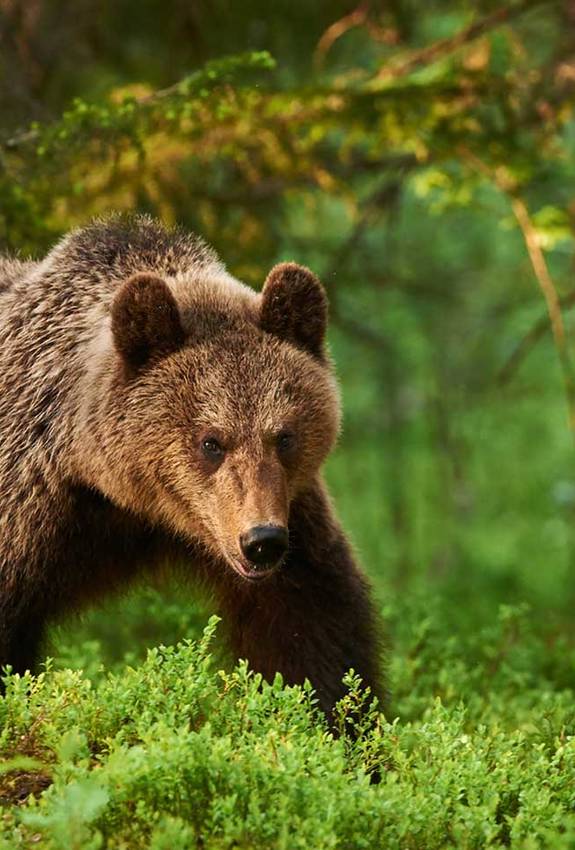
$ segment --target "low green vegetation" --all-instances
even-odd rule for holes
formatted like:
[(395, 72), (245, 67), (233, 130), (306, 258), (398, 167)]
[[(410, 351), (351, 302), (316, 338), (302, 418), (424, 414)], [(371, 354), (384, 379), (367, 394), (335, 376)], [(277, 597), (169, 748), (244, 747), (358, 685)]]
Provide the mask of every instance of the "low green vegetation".
[[(97, 667), (103, 651), (97, 640), (77, 646), (77, 660), (92, 673), (51, 668), (34, 679), (8, 679), (7, 697), (0, 704), (2, 767), (0, 798), (6, 806), (1, 822), (1, 850), (20, 848), (171, 848), (388, 848), (572, 848), (575, 840), (574, 786), (575, 754), (575, 715), (572, 685), (575, 649), (560, 631), (541, 621), (525, 607), (501, 606), (491, 619), (466, 630), (449, 624), (466, 616), (445, 617), (445, 602), (407, 594), (384, 606), (395, 643), (389, 657), (393, 709), (387, 718), (375, 714), (349, 738), (350, 711), (360, 697), (352, 677), (349, 694), (339, 705), (338, 725), (343, 734), (336, 740), (318, 715), (310, 689), (283, 688), (280, 679), (265, 685), (242, 664), (223, 672), (211, 658), (215, 619), (198, 639), (155, 649), (133, 666), (110, 662), (111, 669)], [(133, 623), (159, 602), (155, 592), (133, 598), (127, 612)], [(119, 605), (107, 615), (123, 616)]]

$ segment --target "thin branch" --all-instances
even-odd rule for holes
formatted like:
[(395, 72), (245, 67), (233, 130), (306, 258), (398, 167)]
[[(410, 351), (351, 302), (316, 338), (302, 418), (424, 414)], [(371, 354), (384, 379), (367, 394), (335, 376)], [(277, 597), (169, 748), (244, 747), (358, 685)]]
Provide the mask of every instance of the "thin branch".
[(327, 53), (338, 39), (351, 29), (365, 24), (369, 13), (369, 2), (363, 1), (351, 12), (331, 24), (323, 33), (316, 47), (314, 54), (314, 63), (316, 67), (320, 67), (324, 60)]
[(385, 81), (408, 75), (422, 67), (429, 65), (453, 53), (477, 39), (531, 9), (558, 0), (518, 0), (520, 1), (497, 9), (484, 17), (477, 20), (461, 30), (453, 36), (439, 40), (424, 48), (413, 52), (404, 59), (383, 66), (372, 82), (377, 81)]
[(575, 437), (575, 373), (568, 348), (559, 297), (550, 273), (541, 247), (536, 229), (532, 221), (526, 204), (518, 194), (516, 185), (504, 167), (492, 169), (471, 151), (463, 146), (458, 149), (463, 159), (477, 172), (490, 179), (509, 200), (517, 222), (521, 231), (534, 273), (545, 300), (549, 320), (562, 371), (569, 414), (569, 423)]
[[(548, 315), (544, 314), (535, 322), (527, 333), (519, 342), (508, 358), (498, 371), (496, 377), (497, 383), (502, 386), (508, 383), (519, 368), (521, 364), (535, 346), (550, 330), (550, 325)], [(565, 297), (560, 299), (560, 306), (563, 311), (567, 310), (575, 305), (575, 292), (571, 292)]]
[(355, 338), (365, 346), (373, 349), (379, 353), (386, 353), (390, 356), (393, 351), (393, 347), (388, 337), (381, 332), (349, 316), (342, 313), (337, 302), (330, 298), (330, 311), (332, 319), (337, 326), (346, 333)]
[[(40, 128), (32, 127), (31, 129), (21, 130), (17, 132), (11, 137), (2, 142), (4, 148), (10, 150), (26, 145), (35, 141), (40, 137)], [(178, 93), (182, 81), (179, 82), (163, 89), (160, 89), (136, 99), (138, 106), (145, 106), (160, 102), (166, 98)]]
[(522, 232), (534, 272), (544, 295), (556, 345), (562, 356), (566, 356), (566, 342), (564, 325), (559, 298), (548, 268), (539, 240), (536, 230), (533, 224), (526, 205), (524, 201), (516, 195), (510, 195), (510, 200), (514, 214)]

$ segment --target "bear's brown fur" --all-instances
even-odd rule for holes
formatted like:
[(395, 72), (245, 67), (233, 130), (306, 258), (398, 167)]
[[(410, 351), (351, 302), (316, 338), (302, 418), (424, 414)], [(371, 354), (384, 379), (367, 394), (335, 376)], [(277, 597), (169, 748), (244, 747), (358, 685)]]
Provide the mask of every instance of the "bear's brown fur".
[[(71, 233), (39, 263), (0, 260), (0, 662), (20, 672), (34, 665), (46, 623), (168, 561), (185, 563), (190, 574), (208, 584), (223, 614), (235, 653), (268, 678), (279, 670), (288, 684), (310, 679), (326, 712), (342, 693), (342, 675), (352, 666), (376, 694), (380, 693), (377, 630), (367, 584), (333, 513), (319, 470), (334, 443), (339, 425), (338, 394), (324, 343), (328, 308), (323, 287), (310, 271), (294, 264), (282, 264), (271, 270), (261, 296), (229, 276), (211, 249), (198, 239), (145, 218), (114, 217)], [(281, 564), (254, 564), (261, 547), (244, 552), (245, 535), (253, 528), (289, 533), (289, 547)]]

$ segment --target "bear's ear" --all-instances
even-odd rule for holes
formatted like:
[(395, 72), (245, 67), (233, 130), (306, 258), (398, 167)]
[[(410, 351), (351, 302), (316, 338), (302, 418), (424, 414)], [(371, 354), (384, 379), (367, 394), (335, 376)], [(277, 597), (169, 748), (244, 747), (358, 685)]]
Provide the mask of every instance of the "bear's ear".
[(262, 293), (260, 323), (262, 329), (280, 338), (290, 342), (321, 360), (325, 357), (324, 345), (327, 326), (328, 310), (327, 298), (323, 287), (318, 278), (308, 269), (295, 263), (282, 263), (273, 267), (266, 280)]
[(141, 371), (148, 363), (180, 348), (184, 342), (185, 336), (176, 302), (166, 283), (155, 275), (147, 273), (138, 273), (122, 284), (112, 303), (112, 330), (115, 346), (129, 372), (135, 373)]

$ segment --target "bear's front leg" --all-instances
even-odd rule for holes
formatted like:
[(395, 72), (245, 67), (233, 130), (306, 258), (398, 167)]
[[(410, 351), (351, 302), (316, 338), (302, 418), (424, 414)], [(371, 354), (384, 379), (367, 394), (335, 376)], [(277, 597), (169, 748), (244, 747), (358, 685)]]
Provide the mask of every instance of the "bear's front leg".
[[(10, 600), (3, 598), (0, 603), (0, 676), (5, 665), (10, 665), (12, 672), (22, 675), (27, 671), (34, 672), (39, 656), (44, 633), (45, 622), (42, 615), (26, 611), (17, 611), (17, 601), (10, 605)], [(0, 694), (4, 690), (0, 684)]]
[(341, 679), (350, 668), (360, 675), (364, 684), (382, 701), (381, 664), (378, 618), (370, 596), (369, 584), (357, 566), (345, 536), (333, 513), (324, 486), (319, 482), (291, 505), (289, 525), (289, 552), (284, 564), (275, 575), (257, 584), (230, 587), (223, 597), (225, 622), (230, 629), (233, 647), (238, 657), (247, 658), (252, 668), (269, 680), (279, 671), (287, 684), (301, 684), (307, 677), (312, 683), (324, 712), (330, 717), (335, 702), (346, 692)]

